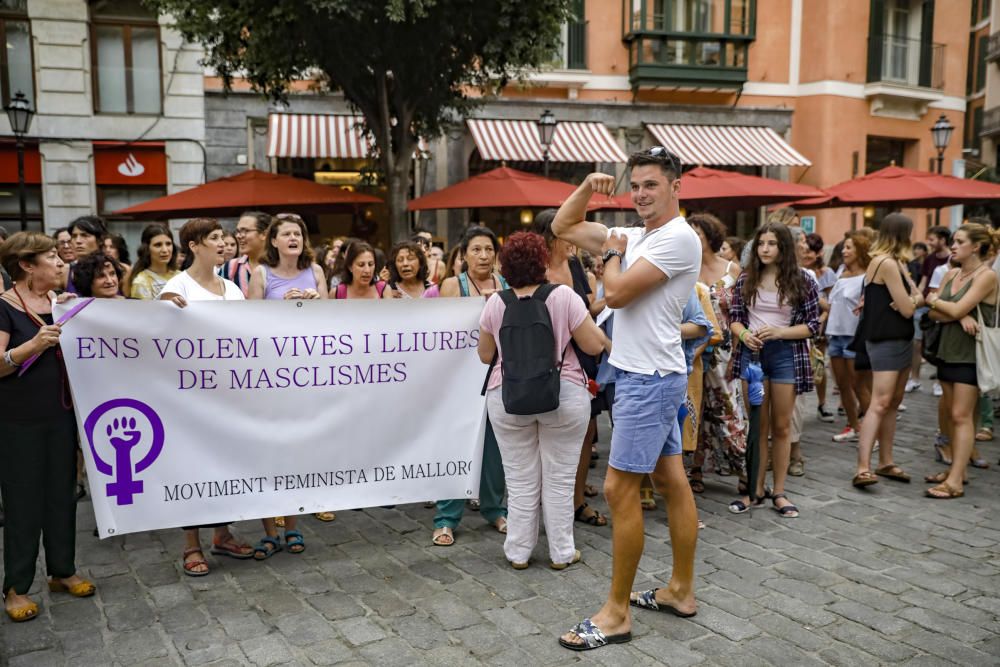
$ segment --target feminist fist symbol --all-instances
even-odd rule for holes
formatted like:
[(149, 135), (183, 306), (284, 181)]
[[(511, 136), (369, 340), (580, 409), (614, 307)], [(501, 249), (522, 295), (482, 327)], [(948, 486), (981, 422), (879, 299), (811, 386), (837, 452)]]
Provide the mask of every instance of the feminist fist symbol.
[[(164, 442), (164, 429), (162, 421), (157, 414), (149, 405), (134, 399), (121, 398), (108, 401), (100, 405), (91, 412), (85, 421), (84, 428), (94, 460), (95, 467), (101, 473), (115, 479), (105, 487), (107, 496), (116, 498), (118, 505), (133, 505), (135, 495), (143, 492), (143, 482), (132, 477), (147, 469), (161, 453)], [(115, 453), (113, 466), (101, 459), (95, 444), (95, 430), (99, 420), (111, 410), (120, 411), (113, 421), (105, 427), (105, 434)], [(143, 432), (137, 429), (136, 416), (144, 417), (151, 429), (150, 449), (144, 457), (133, 465), (132, 460), (133, 449), (143, 440)]]

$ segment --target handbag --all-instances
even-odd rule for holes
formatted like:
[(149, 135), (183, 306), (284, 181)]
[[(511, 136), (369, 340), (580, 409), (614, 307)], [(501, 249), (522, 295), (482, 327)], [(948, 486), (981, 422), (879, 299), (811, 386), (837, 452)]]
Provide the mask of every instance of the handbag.
[(976, 364), (978, 384), (981, 392), (987, 394), (1000, 392), (1000, 284), (998, 284), (994, 308), (995, 314), (993, 323), (984, 323), (980, 305), (977, 305), (977, 312), (978, 332), (976, 338)]
[(929, 315), (929, 311), (922, 314), (918, 323), (923, 335), (923, 340), (921, 356), (929, 363), (935, 366), (941, 365), (942, 361), (938, 355), (940, 340), (942, 329), (942, 323), (932, 320)]

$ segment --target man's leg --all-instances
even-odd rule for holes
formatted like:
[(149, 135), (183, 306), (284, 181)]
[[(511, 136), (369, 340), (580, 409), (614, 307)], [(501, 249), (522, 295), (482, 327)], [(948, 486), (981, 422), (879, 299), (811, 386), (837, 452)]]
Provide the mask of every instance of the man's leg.
[(656, 489), (666, 498), (668, 521), (673, 559), (673, 567), (670, 583), (656, 592), (656, 602), (661, 605), (668, 604), (683, 614), (693, 614), (696, 610), (694, 591), (694, 562), (698, 532), (697, 509), (692, 491), (686, 479), (681, 456), (664, 456), (659, 459), (657, 467), (652, 476)]
[[(644, 473), (633, 473), (621, 471), (609, 466), (604, 487), (604, 492), (610, 508), (612, 520), (612, 580), (607, 600), (601, 610), (591, 617), (592, 622), (606, 635), (616, 635), (631, 631), (631, 620), (629, 601), (631, 589), (644, 546), (644, 525), (639, 490)], [(565, 642), (583, 644), (573, 632), (562, 635)]]

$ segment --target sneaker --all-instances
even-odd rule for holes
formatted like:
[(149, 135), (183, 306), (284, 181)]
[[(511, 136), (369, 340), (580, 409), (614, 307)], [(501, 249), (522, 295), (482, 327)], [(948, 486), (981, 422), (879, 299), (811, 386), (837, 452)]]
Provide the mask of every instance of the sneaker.
[(824, 422), (831, 423), (834, 421), (834, 417), (833, 413), (826, 410), (824, 405), (819, 405), (817, 409), (817, 416), (819, 420)]
[(919, 390), (921, 386), (921, 382), (918, 380), (911, 379), (906, 382), (905, 388), (905, 392), (908, 393)]
[(900, 404), (897, 409), (898, 412), (905, 412), (907, 411), (907, 407), (904, 403), (900, 403)]
[(842, 417), (846, 416), (846, 412), (843, 406), (841, 405), (842, 406), (838, 406), (837, 413), (838, 416)]
[(839, 442), (858, 441), (858, 435), (854, 429), (847, 425), (840, 433), (835, 435), (832, 437), (833, 441)]
[(932, 393), (934, 397), (940, 397), (944, 394), (940, 383), (935, 382), (932, 389)]
[(804, 476), (804, 462), (801, 458), (790, 462), (788, 470), (788, 475), (797, 477)]

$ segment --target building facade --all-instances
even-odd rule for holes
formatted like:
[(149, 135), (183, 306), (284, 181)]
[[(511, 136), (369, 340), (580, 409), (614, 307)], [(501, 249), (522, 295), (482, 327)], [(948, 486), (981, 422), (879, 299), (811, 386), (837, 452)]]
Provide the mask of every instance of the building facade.
[[(7, 45), (0, 67), (0, 90), (5, 106), (20, 92), (26, 97), (35, 113), (28, 135), (25, 157), (29, 227), (53, 231), (80, 215), (97, 213), (108, 216), (113, 230), (125, 235), (135, 248), (142, 226), (115, 218), (115, 210), (203, 183), (205, 170), (203, 73), (200, 48), (185, 41), (169, 26), (169, 18), (153, 16), (136, 0), (4, 0), (0, 5), (0, 23)], [(6, 115), (0, 117), (0, 222), (11, 231), (19, 228), (17, 160)]]
[[(930, 128), (942, 114), (957, 128), (966, 127), (970, 0), (576, 0), (573, 19), (564, 26), (564, 48), (555, 61), (521, 85), (512, 85), (426, 147), (417, 163), (413, 195), (441, 188), (500, 165), (541, 173), (546, 169), (537, 135), (537, 120), (548, 109), (559, 122), (546, 165), (553, 177), (576, 182), (593, 169), (621, 174), (626, 153), (660, 143), (680, 154), (685, 163), (741, 171), (825, 187), (892, 164), (924, 170), (937, 166)], [(354, 140), (350, 110), (341, 98), (303, 90), (291, 95), (287, 108), (272, 108), (248, 91), (222, 95), (216, 80), (206, 79), (206, 132), (210, 177), (232, 173), (252, 166), (286, 172), (342, 186), (377, 189), (363, 143)], [(422, 213), (419, 221), (443, 238), (454, 237), (469, 221), (485, 221), (505, 234), (531, 216), (517, 211), (462, 211)], [(836, 209), (811, 212), (806, 222), (833, 244), (851, 227), (874, 223), (880, 211)], [(315, 230), (322, 235), (371, 231), (381, 214), (377, 209), (315, 221)], [(760, 220), (761, 210), (723, 215), (732, 232), (747, 235)], [(946, 173), (962, 166), (961, 131), (943, 153)], [(926, 211), (910, 211), (921, 235), (929, 217)]]

